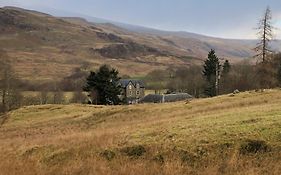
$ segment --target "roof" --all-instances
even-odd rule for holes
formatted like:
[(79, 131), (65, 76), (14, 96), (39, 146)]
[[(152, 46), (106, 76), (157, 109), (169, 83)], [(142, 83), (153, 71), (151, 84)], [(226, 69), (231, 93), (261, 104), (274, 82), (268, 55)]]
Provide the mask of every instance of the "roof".
[(145, 83), (141, 80), (131, 79), (122, 79), (121, 78), (120, 83), (123, 88), (127, 87), (130, 82), (132, 83), (134, 87), (136, 87), (138, 83), (140, 86), (140, 88), (144, 88), (145, 87)]
[(186, 93), (179, 93), (177, 94), (170, 94), (162, 95), (154, 94), (150, 94), (146, 96), (139, 101), (142, 103), (159, 103), (163, 102), (164, 99), (164, 102), (172, 102), (181, 101), (193, 98), (192, 96)]

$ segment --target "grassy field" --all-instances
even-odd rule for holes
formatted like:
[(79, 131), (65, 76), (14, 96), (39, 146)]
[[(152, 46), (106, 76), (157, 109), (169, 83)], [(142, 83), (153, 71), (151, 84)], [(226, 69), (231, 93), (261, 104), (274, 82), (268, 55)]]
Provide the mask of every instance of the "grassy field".
[(26, 107), (9, 113), (6, 120), (0, 129), (0, 174), (6, 175), (15, 174), (115, 174), (146, 174), (150, 175), (161, 174), (251, 174), (281, 174), (281, 90), (275, 89), (262, 92), (247, 92), (234, 95), (227, 95), (209, 99), (200, 99), (189, 102), (182, 102), (166, 104), (149, 104), (129, 106), (98, 106), (76, 105), (50, 105)]

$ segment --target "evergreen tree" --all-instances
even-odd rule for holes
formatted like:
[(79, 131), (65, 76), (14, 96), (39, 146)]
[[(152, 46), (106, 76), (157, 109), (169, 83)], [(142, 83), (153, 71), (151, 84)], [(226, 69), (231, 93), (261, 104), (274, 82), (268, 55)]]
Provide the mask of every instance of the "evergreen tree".
[(220, 87), (220, 92), (224, 94), (224, 93), (228, 93), (232, 91), (229, 90), (233, 90), (233, 87), (230, 86), (232, 80), (230, 75), (229, 75), (231, 68), (231, 66), (228, 60), (225, 60), (225, 61), (222, 67), (223, 67), (222, 72)]
[(225, 76), (230, 72), (231, 66), (228, 60), (225, 60), (224, 64), (223, 65), (222, 76)]
[(120, 103), (120, 100), (118, 96), (121, 92), (121, 87), (119, 83), (120, 78), (118, 75), (118, 71), (114, 69), (112, 69), (108, 66), (106, 65), (102, 65), (97, 72), (90, 72), (90, 74), (87, 79), (86, 86), (85, 84), (84, 90), (88, 92), (91, 99), (91, 103), (93, 104), (108, 105), (108, 104), (112, 105), (116, 105)]
[(203, 75), (207, 83), (205, 89), (205, 94), (212, 97), (217, 95), (218, 79), (220, 71), (219, 73), (219, 71), (221, 66), (219, 62), (219, 58), (216, 56), (215, 52), (216, 51), (212, 49), (209, 53), (208, 56), (207, 60), (205, 60), (204, 65)]

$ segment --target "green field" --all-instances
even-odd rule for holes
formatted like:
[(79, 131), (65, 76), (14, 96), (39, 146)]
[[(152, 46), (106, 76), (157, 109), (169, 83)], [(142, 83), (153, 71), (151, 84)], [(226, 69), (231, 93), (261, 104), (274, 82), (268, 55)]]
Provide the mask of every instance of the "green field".
[(227, 95), (206, 99), (196, 99), (190, 102), (182, 102), (162, 104), (149, 104), (126, 106), (99, 106), (77, 105), (50, 105), (26, 107), (9, 113), (0, 129), (0, 174), (6, 175), (13, 174), (135, 174), (243, 174), (281, 174), (281, 90), (275, 89), (262, 92), (246, 92), (234, 95)]

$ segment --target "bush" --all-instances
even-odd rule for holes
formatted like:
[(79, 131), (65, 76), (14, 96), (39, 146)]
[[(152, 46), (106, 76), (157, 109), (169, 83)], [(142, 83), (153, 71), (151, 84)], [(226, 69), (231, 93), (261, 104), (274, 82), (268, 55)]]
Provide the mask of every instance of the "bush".
[(192, 166), (194, 165), (194, 164), (198, 159), (198, 158), (195, 154), (189, 153), (190, 152), (184, 150), (180, 150), (179, 153), (180, 158), (183, 163), (186, 163)]
[(162, 154), (157, 154), (153, 159), (153, 160), (162, 164), (164, 163), (164, 158)]
[(107, 150), (103, 151), (100, 155), (109, 161), (110, 161), (115, 158), (116, 155), (115, 152), (114, 152), (111, 150)]
[(240, 146), (240, 154), (246, 155), (247, 154), (251, 154), (264, 153), (270, 151), (270, 148), (265, 141), (259, 140), (248, 140)]
[(141, 145), (137, 145), (137, 146), (128, 147), (121, 149), (121, 152), (125, 153), (127, 156), (132, 157), (136, 157), (136, 158), (141, 156), (146, 152), (145, 148)]

